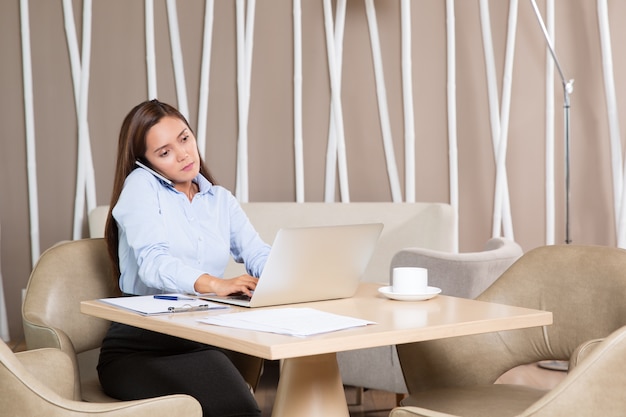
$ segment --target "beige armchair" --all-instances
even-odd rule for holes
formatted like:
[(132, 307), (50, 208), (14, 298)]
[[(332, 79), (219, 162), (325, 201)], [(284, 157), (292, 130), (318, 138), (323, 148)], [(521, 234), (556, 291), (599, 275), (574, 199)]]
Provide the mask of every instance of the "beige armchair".
[[(623, 329), (591, 352), (588, 341), (605, 337), (626, 324), (626, 250), (595, 246), (558, 245), (537, 248), (526, 253), (477, 299), (491, 302), (552, 311), (554, 320), (551, 326), (400, 345), (397, 349), (410, 395), (402, 401), (402, 406), (411, 406), (433, 411), (406, 409), (395, 410), (393, 416), (418, 415), (438, 416), (437, 412), (461, 416), (502, 417), (524, 415), (550, 416), (573, 415), (613, 415), (617, 409), (622, 416), (626, 405), (623, 393), (626, 382)], [(551, 392), (519, 385), (494, 384), (500, 375), (512, 368), (542, 360), (569, 360), (574, 365), (571, 373)], [(579, 397), (577, 412), (559, 411), (566, 401)], [(614, 359), (609, 361), (601, 352), (605, 352)], [(619, 386), (619, 395), (613, 391)]]
[(100, 386), (95, 369), (97, 361), (98, 349), (109, 326), (109, 322), (80, 313), (80, 301), (115, 296), (111, 276), (112, 272), (104, 239), (89, 239), (84, 240), (62, 242), (50, 248), (41, 255), (30, 276), (22, 309), (24, 333), (27, 349), (58, 348), (67, 354), (73, 362), (77, 384), (74, 399), (98, 402), (115, 401), (104, 394)]
[[(572, 358), (578, 364), (568, 374), (563, 381), (539, 399), (515, 415), (519, 417), (590, 416), (615, 417), (622, 417), (626, 408), (626, 396), (623, 391), (626, 386), (626, 326), (619, 329), (606, 338), (597, 341), (592, 351), (585, 353), (584, 358)], [(453, 417), (454, 415), (413, 406), (406, 406), (393, 409), (389, 417)], [(465, 412), (461, 411), (457, 416), (472, 416), (477, 415), (473, 406), (469, 402)], [(511, 415), (503, 412), (497, 414), (502, 416)]]
[[(512, 264), (523, 254), (522, 248), (516, 242), (503, 238), (493, 238), (487, 242), (483, 251), (475, 252), (454, 253), (423, 248), (406, 248), (395, 254), (390, 262), (390, 269), (401, 266), (416, 266), (428, 268), (429, 274), (429, 285), (441, 288), (443, 294), (467, 298), (474, 298), (490, 285)], [(338, 353), (339, 364), (344, 384), (359, 387), (382, 390), (402, 394), (407, 390), (395, 347), (391, 346), (365, 349)]]
[(202, 411), (199, 403), (192, 397), (185, 395), (173, 395), (144, 400), (106, 403), (90, 403), (72, 400), (76, 383), (72, 359), (59, 349), (48, 348), (26, 351), (15, 354), (4, 342), (0, 341), (0, 407), (2, 415), (19, 417), (42, 416), (51, 417), (88, 416), (111, 417), (168, 417), (173, 416), (202, 417)]
[[(80, 301), (116, 296), (116, 291), (111, 279), (111, 268), (104, 238), (95, 238), (62, 242), (50, 248), (41, 255), (30, 276), (22, 309), (24, 332), (27, 349), (50, 348), (60, 349), (67, 354), (73, 363), (76, 374), (74, 379), (81, 382), (75, 386), (74, 399), (95, 402), (109, 402), (115, 400), (105, 395), (100, 385), (96, 371), (99, 349), (110, 323), (105, 320), (85, 315), (80, 312)], [(260, 378), (263, 363), (263, 359), (233, 352), (231, 358), (251, 387), (255, 389)]]

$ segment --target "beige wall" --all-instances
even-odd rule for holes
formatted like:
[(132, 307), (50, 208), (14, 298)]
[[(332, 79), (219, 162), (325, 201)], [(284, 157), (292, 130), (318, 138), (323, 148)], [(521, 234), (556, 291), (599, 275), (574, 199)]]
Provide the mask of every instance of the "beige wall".
[[(567, 76), (576, 80), (572, 103), (572, 216), (571, 233), (574, 243), (615, 245), (609, 140), (595, 2), (584, 0), (557, 2), (557, 49)], [(31, 0), (30, 6), (39, 214), (39, 237), (42, 251), (59, 240), (71, 239), (76, 186), (77, 128), (61, 1)], [(257, 2), (249, 131), (250, 201), (293, 201), (295, 197), (293, 152), (292, 17), (291, 0), (262, 0)], [(89, 123), (94, 161), (98, 204), (109, 203), (117, 134), (122, 117), (135, 104), (146, 98), (143, 1), (95, 1), (93, 5), (93, 29), (89, 110)], [(12, 337), (21, 335), (20, 290), (25, 287), (31, 267), (24, 110), (18, 0), (0, 1), (0, 99), (1, 103), (0, 212), (2, 235), (2, 269)], [(513, 82), (507, 166), (515, 239), (527, 250), (545, 243), (544, 132), (544, 42), (528, 0), (520, 1)], [(456, 1), (459, 184), (460, 192), (460, 250), (478, 250), (491, 233), (494, 169), (478, 1)], [(447, 127), (445, 1), (412, 1), (416, 154), (416, 200), (449, 202)], [(391, 201), (382, 145), (367, 24), (363, 1), (348, 0), (344, 53), (343, 99), (351, 201)], [(235, 1), (216, 0), (206, 159), (220, 183), (234, 190), (237, 128)], [(330, 98), (323, 24), (322, 0), (302, 0), (303, 28), (305, 179), (307, 201), (322, 201)], [(375, 1), (383, 53), (390, 117), (400, 181), (404, 185), (403, 122), (400, 50), (400, 1), (379, 0)], [(180, 0), (178, 8), (192, 126), (196, 125), (204, 5), (200, 0)], [(176, 104), (165, 5), (164, 0), (155, 2), (159, 99)], [(564, 241), (562, 94), (556, 82), (556, 241)], [(493, 0), (490, 8), (499, 87), (502, 81), (509, 2)], [(626, 35), (620, 16), (626, 16), (626, 2), (609, 1), (615, 44)], [(614, 56), (618, 101), (623, 109), (625, 53), (615, 47)], [(80, 35), (82, 1), (74, 0), (76, 19)]]

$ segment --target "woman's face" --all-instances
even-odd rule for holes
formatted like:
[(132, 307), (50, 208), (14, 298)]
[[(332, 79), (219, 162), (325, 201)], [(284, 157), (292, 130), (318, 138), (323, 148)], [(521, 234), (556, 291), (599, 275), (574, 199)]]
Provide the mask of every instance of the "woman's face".
[(175, 117), (167, 116), (150, 128), (146, 136), (146, 152), (145, 157), (152, 167), (176, 184), (184, 184), (189, 182), (198, 175), (200, 168), (200, 160), (195, 137), (183, 120)]

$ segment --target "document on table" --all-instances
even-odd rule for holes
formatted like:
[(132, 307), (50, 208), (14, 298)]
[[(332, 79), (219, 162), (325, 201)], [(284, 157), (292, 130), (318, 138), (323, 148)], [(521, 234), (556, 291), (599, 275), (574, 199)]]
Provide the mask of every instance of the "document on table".
[(302, 337), (368, 325), (377, 323), (371, 321), (340, 315), (325, 312), (310, 308), (278, 308), (280, 309), (257, 310), (227, 314), (215, 315), (198, 320), (203, 323), (221, 326), (290, 335)]
[(143, 296), (134, 296), (116, 297), (100, 299), (99, 301), (109, 304), (144, 315), (168, 314), (173, 313), (199, 311), (218, 309), (226, 309), (229, 307), (223, 304), (208, 302), (201, 299), (186, 295), (180, 294), (163, 294), (155, 296), (151, 295)]

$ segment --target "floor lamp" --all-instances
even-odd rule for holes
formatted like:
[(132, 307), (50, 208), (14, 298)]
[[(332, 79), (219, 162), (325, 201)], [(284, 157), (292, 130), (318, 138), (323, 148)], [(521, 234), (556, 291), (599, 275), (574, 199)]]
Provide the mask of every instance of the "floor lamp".
[[(550, 37), (540, 13), (535, 0), (530, 0), (534, 11), (541, 28), (547, 44), (558, 71), (562, 83), (564, 96), (564, 119), (565, 153), (565, 177), (566, 199), (566, 218), (565, 223), (566, 233), (565, 244), (571, 244), (569, 219), (570, 211), (570, 131), (570, 95), (573, 91), (573, 86), (574, 80), (566, 81)], [(568, 371), (569, 365), (569, 361), (559, 360), (549, 360), (547, 361), (540, 361), (538, 365), (542, 368), (564, 372)]]
[(567, 244), (572, 243), (570, 236), (570, 96), (573, 91), (573, 87), (574, 79), (566, 80), (555, 51), (550, 37), (540, 13), (535, 0), (530, 0), (534, 11), (541, 28), (552, 57), (556, 66), (563, 86), (564, 102), (564, 108), (565, 164), (565, 169), (566, 209), (565, 230), (566, 235), (565, 242)]

